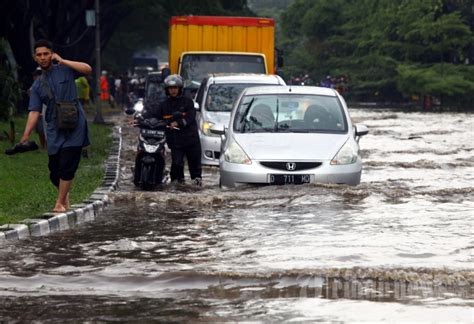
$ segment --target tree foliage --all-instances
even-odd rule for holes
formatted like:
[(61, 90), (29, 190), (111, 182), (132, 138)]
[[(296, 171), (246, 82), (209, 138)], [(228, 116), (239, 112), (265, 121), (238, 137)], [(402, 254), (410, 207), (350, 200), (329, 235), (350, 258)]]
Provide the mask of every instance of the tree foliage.
[[(43, 38), (51, 40), (56, 51), (64, 58), (87, 62), (94, 66), (96, 50), (95, 46), (95, 27), (87, 27), (85, 18), (86, 10), (95, 9), (95, 0), (1, 0), (0, 5), (0, 38), (6, 39), (9, 43), (18, 67), (19, 81), (27, 86), (31, 85), (31, 73), (36, 68), (36, 64), (32, 58), (34, 41)], [(213, 15), (252, 15), (246, 4), (246, 0), (202, 0), (198, 1), (176, 0), (100, 0), (100, 34), (103, 66), (125, 70), (133, 53), (138, 50), (147, 49), (160, 45), (167, 46), (168, 24), (169, 18), (173, 15), (196, 15), (200, 14)], [(10, 79), (3, 78), (0, 82), (6, 82)], [(2, 96), (1, 100), (6, 99)]]
[(246, 0), (202, 0), (198, 1), (178, 0), (127, 0), (130, 9), (127, 16), (121, 21), (117, 29), (106, 48), (104, 55), (104, 60), (110, 69), (125, 71), (129, 66), (134, 52), (139, 51), (154, 50), (159, 46), (166, 48), (168, 43), (168, 27), (170, 16), (181, 15), (201, 15), (224, 16), (250, 16), (255, 15), (248, 9)]
[(470, 0), (296, 0), (282, 16), (282, 23), (285, 27), (281, 36), (286, 51), (291, 53), (287, 58), (288, 65), (284, 72), (288, 74), (307, 70), (315, 79), (321, 79), (326, 75), (347, 75), (351, 81), (350, 95), (357, 99), (372, 100), (376, 97), (387, 99), (399, 100), (415, 95), (427, 95), (436, 96), (448, 102), (473, 102), (472, 81), (472, 65), (474, 57), (473, 36), (474, 22)]
[(15, 79), (13, 73), (9, 64), (8, 65), (7, 56), (5, 50), (5, 44), (3, 40), (0, 40), (0, 58), (1, 62), (0, 67), (0, 120), (7, 120), (13, 115), (16, 110), (16, 105), (22, 93), (18, 83)]
[[(202, 15), (253, 16), (248, 6), (258, 9), (259, 15), (274, 16), (278, 22), (276, 44), (285, 51), (285, 67), (283, 71), (286, 77), (295, 74), (309, 74), (315, 81), (327, 75), (346, 75), (350, 81), (348, 94), (354, 99), (369, 100), (380, 98), (395, 100), (403, 100), (413, 95), (436, 95), (446, 102), (472, 102), (474, 95), (472, 88), (472, 66), (474, 59), (474, 19), (472, 9), (472, 0), (202, 0), (198, 1), (180, 0), (100, 0), (101, 46), (103, 53), (103, 65), (109, 69), (122, 71), (126, 69), (134, 52), (167, 46), (169, 18), (174, 15)], [(0, 36), (8, 40), (19, 68), (20, 80), (29, 85), (31, 73), (36, 66), (31, 57), (33, 41), (40, 38), (48, 38), (52, 40), (58, 52), (66, 58), (94, 63), (95, 52), (94, 29), (85, 25), (85, 10), (94, 8), (94, 0), (3, 0), (0, 4)]]
[[(56, 51), (66, 58), (93, 63), (95, 51), (95, 28), (86, 26), (85, 14), (86, 10), (94, 9), (94, 0), (88, 0), (77, 1), (73, 0), (39, 0), (35, 1), (21, 0), (3, 0), (0, 5), (0, 12), (2, 12), (2, 19), (0, 25), (0, 37), (6, 38), (9, 42), (17, 62), (23, 75), (29, 77), (31, 72), (36, 68), (36, 64), (32, 59), (34, 41), (43, 38), (51, 40)], [(101, 44), (103, 49), (116, 28), (119, 21), (126, 16), (129, 8), (124, 1), (100, 0)]]

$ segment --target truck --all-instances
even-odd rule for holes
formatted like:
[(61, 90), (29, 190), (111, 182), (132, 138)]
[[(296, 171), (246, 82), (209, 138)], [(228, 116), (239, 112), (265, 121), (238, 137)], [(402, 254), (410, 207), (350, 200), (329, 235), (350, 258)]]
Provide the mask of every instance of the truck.
[[(238, 17), (206, 16), (174, 16), (170, 18), (169, 31), (169, 67), (171, 73), (182, 75), (186, 89), (196, 90), (204, 78), (211, 73), (248, 73), (271, 74), (276, 73), (275, 58), (274, 33), (275, 24), (273, 18)], [(282, 60), (279, 56), (278, 61), (282, 66)]]

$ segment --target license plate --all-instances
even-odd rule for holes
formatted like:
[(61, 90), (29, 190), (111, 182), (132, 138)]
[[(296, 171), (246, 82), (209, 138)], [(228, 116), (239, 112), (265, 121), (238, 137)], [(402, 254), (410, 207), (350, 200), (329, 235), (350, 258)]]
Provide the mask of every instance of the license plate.
[(269, 177), (269, 183), (272, 184), (278, 185), (291, 184), (299, 184), (310, 183), (310, 175), (306, 174), (270, 174)]
[(164, 136), (165, 132), (161, 130), (145, 129), (141, 129), (141, 133), (142, 135), (151, 136)]

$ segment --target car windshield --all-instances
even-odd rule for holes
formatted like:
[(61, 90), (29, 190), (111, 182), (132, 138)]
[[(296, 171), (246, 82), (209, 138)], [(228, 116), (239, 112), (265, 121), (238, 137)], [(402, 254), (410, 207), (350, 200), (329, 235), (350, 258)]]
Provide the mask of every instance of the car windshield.
[(337, 97), (316, 95), (287, 94), (281, 95), (271, 94), (273, 95), (266, 95), (244, 96), (237, 110), (233, 123), (234, 131), (239, 133), (258, 132), (290, 132), (307, 133), (311, 132), (326, 133), (347, 133), (347, 123), (343, 109)]
[(259, 86), (265, 85), (266, 84), (254, 84), (234, 83), (232, 84), (212, 84), (209, 88), (207, 95), (205, 106), (208, 111), (215, 111), (230, 112), (232, 109), (232, 105), (234, 100), (242, 91), (244, 89), (248, 87)]
[(190, 82), (199, 84), (209, 73), (249, 73), (266, 74), (266, 69), (263, 57), (259, 55), (243, 55), (221, 54), (189, 54), (183, 56), (182, 64), (180, 74), (186, 80), (190, 80)]

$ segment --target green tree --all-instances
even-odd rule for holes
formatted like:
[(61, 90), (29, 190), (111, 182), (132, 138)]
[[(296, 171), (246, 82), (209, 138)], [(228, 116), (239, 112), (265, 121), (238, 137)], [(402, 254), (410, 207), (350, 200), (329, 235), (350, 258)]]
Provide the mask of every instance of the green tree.
[(198, 1), (176, 0), (127, 0), (121, 5), (126, 6), (127, 15), (120, 23), (104, 52), (104, 60), (110, 70), (118, 70), (125, 71), (130, 65), (132, 56), (134, 52), (144, 50), (155, 50), (157, 46), (162, 46), (166, 47), (168, 42), (168, 27), (170, 16), (181, 15), (199, 15), (232, 16), (253, 16), (254, 14), (248, 9), (246, 0), (202, 0)]
[(326, 74), (337, 75), (347, 75), (351, 79), (349, 98), (360, 100), (405, 100), (412, 95), (428, 95), (440, 97), (446, 103), (459, 103), (473, 97), (470, 93), (472, 79), (467, 71), (471, 71), (473, 58), (473, 31), (474, 27), (471, 2), (466, 0), (313, 0), (296, 0), (282, 16), (284, 25), (283, 35), (286, 52), (291, 52), (287, 59), (286, 72), (303, 71), (309, 72), (316, 79), (323, 78)]
[(1, 62), (0, 67), (0, 87), (1, 91), (0, 96), (0, 120), (7, 120), (15, 113), (17, 104), (21, 97), (21, 90), (18, 83), (15, 79), (9, 66), (7, 58), (5, 53), (5, 49), (4, 40), (0, 39), (0, 58)]

